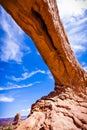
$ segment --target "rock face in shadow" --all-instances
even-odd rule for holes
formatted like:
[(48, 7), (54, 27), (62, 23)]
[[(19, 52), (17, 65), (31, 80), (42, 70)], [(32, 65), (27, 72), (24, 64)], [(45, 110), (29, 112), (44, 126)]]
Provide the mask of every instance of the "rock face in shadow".
[(27, 119), (21, 123), (21, 125), (16, 129), (19, 130), (87, 130), (87, 74), (80, 65), (76, 59), (73, 52), (71, 48), (63, 26), (60, 19), (58, 9), (56, 4), (56, 0), (4, 0), (0, 0), (0, 3), (3, 7), (13, 18), (22, 29), (31, 37), (39, 51), (46, 64), (47, 64), (50, 70), (53, 75), (55, 82), (55, 88), (54, 92), (53, 92), (46, 97), (44, 97), (33, 105), (32, 106), (31, 112)]

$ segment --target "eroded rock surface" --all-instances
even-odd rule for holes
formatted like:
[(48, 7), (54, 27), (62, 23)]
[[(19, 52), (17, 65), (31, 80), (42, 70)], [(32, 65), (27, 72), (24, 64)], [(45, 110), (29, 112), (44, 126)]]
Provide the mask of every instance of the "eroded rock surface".
[(27, 119), (21, 123), (17, 130), (87, 130), (87, 78), (87, 74), (80, 65), (77, 61), (71, 48), (63, 26), (60, 19), (56, 3), (56, 0), (0, 0), (0, 3), (3, 7), (13, 18), (22, 29), (32, 38), (42, 57), (52, 73), (55, 81), (55, 90), (47, 96), (42, 98), (42, 99), (37, 101), (32, 107), (31, 112)]
[(87, 95), (81, 94), (78, 96), (71, 90), (73, 89), (67, 88), (66, 92), (61, 92), (61, 93), (58, 91), (51, 92), (48, 96), (44, 97), (43, 96), (41, 100), (39, 100), (34, 104), (32, 106), (31, 112), (28, 118), (24, 121), (21, 124), (18, 128), (17, 130), (87, 130)]

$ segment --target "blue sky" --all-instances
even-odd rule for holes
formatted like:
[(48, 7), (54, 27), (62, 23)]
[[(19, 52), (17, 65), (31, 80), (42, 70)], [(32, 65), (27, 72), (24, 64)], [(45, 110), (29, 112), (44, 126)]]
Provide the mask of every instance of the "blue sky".
[[(48, 68), (41, 57), (33, 42), (30, 37), (28, 37), (4, 10), (1, 6), (0, 8), (0, 118), (3, 117), (11, 117), (15, 115), (15, 114), (19, 112), (23, 115), (28, 115), (30, 110), (31, 104), (35, 102), (38, 99), (47, 94), (54, 89), (54, 81), (52, 76)], [(71, 0), (73, 1), (67, 0), (57, 0), (58, 5), (62, 22), (63, 22), (65, 28), (70, 42), (73, 50), (78, 60), (85, 70), (87, 71), (87, 8), (87, 0)]]

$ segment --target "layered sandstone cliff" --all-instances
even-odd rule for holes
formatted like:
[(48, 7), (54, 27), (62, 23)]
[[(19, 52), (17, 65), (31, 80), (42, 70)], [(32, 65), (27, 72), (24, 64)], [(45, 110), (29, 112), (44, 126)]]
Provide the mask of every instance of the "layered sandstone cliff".
[(71, 48), (63, 26), (60, 19), (57, 6), (56, 4), (56, 0), (4, 0), (0, 0), (0, 3), (3, 7), (13, 18), (22, 29), (32, 38), (34, 42), (45, 62), (48, 66), (53, 75), (55, 82), (55, 88), (54, 92), (45, 97), (38, 101), (32, 106), (31, 113), (26, 121), (22, 122), (22, 123), (17, 130), (71, 130), (86, 130), (87, 128), (87, 74), (82, 68), (76, 59), (73, 52)]

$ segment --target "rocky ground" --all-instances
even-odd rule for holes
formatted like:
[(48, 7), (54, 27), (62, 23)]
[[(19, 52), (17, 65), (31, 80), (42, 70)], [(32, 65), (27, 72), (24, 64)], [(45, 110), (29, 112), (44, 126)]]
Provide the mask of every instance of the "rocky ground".
[(83, 94), (81, 94), (77, 96), (72, 90), (73, 89), (67, 88), (67, 91), (61, 93), (58, 91), (51, 92), (48, 96), (43, 97), (34, 104), (32, 106), (31, 112), (27, 119), (22, 122), (16, 130), (87, 130), (87, 95)]
[(0, 118), (0, 130), (13, 130), (17, 128), (24, 119), (26, 119), (26, 116), (25, 116), (20, 117), (22, 116), (18, 113), (17, 113), (14, 118)]
[[(34, 105), (33, 103), (31, 110), (30, 115), (28, 115), (28, 118), (24, 120), (21, 120), (21, 118), (20, 114), (16, 114), (16, 116), (12, 119), (2, 120), (2, 123), (0, 120), (0, 122), (2, 125), (0, 124), (0, 130), (87, 130), (87, 94), (85, 94), (81, 93), (77, 95), (72, 89), (68, 88), (64, 89), (66, 90), (64, 92), (62, 87), (61, 89), (55, 90), (52, 92), (47, 96), (42, 97), (39, 101), (38, 99)], [(62, 88), (62, 93), (61, 91)]]

